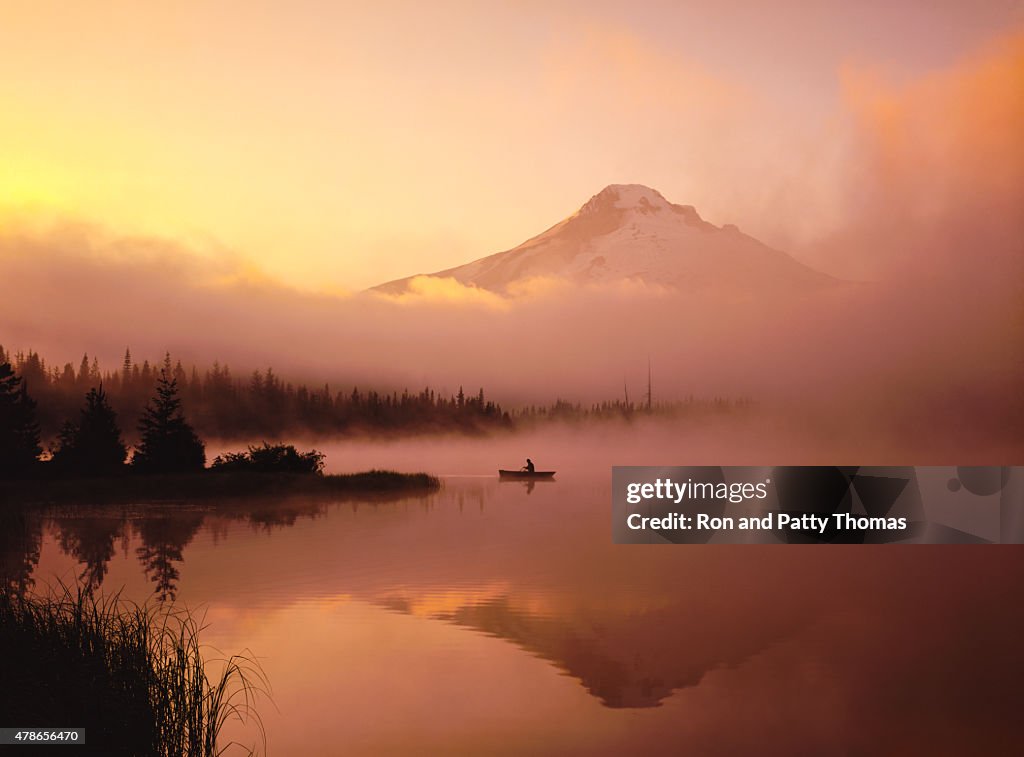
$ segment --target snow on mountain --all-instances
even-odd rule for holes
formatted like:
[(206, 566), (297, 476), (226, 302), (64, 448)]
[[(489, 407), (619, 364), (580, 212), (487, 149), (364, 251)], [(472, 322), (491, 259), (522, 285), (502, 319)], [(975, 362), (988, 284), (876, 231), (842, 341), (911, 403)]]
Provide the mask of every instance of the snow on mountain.
[[(631, 280), (688, 291), (765, 289), (791, 291), (819, 288), (835, 280), (808, 267), (788, 255), (767, 246), (732, 225), (718, 227), (703, 220), (692, 206), (669, 203), (658, 191), (642, 185), (610, 185), (591, 198), (576, 213), (537, 236), (512, 249), (484, 257), (464, 265), (425, 275), (444, 278), (499, 293), (507, 293), (518, 283), (540, 277), (582, 284), (606, 283)], [(406, 291), (414, 276), (377, 286), (373, 290), (394, 295)]]

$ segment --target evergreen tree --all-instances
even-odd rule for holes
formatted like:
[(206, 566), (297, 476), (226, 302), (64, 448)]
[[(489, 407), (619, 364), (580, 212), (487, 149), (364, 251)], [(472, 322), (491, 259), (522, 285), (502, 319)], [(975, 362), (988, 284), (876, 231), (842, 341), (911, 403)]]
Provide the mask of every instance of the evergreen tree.
[(138, 427), (141, 439), (132, 459), (132, 465), (140, 471), (150, 473), (173, 473), (199, 471), (205, 467), (205, 446), (182, 415), (177, 383), (167, 361), (160, 373), (157, 383), (156, 394), (146, 406)]
[(173, 377), (177, 382), (179, 386), (184, 388), (186, 385), (187, 377), (180, 360), (178, 360), (174, 369)]
[(131, 382), (132, 378), (132, 368), (133, 368), (130, 349), (126, 348), (125, 354), (122, 367), (122, 388), (127, 389)]
[(59, 378), (53, 381), (54, 385), (58, 387), (65, 392), (72, 392), (76, 387), (77, 378), (75, 374), (74, 369), (71, 363), (66, 363)]
[(116, 416), (101, 385), (98, 390), (94, 388), (87, 393), (85, 405), (82, 409), (78, 424), (66, 423), (59, 436), (59, 446), (53, 455), (53, 463), (60, 471), (80, 475), (108, 475), (122, 471), (127, 454), (127, 449), (121, 438), (121, 433), (116, 421)]
[(90, 368), (89, 360), (87, 354), (83, 354), (77, 378), (78, 384), (82, 389), (83, 391), (90, 386), (89, 382)]
[(41, 452), (39, 428), (35, 418), (36, 402), (28, 395), (25, 380), (16, 375), (10, 363), (4, 361), (0, 366), (0, 478), (11, 478), (29, 473), (35, 465)]

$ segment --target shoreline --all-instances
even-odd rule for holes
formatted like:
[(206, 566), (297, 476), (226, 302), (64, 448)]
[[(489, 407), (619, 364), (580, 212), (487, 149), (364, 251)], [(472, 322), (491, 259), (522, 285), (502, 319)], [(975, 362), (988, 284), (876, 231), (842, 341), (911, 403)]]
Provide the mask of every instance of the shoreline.
[(197, 473), (140, 475), (131, 473), (110, 477), (51, 479), (24, 479), (4, 482), (0, 490), (0, 505), (44, 505), (83, 503), (110, 503), (155, 504), (179, 501), (229, 499), (238, 497), (364, 495), (435, 492), (440, 488), (440, 479), (427, 473), (405, 473), (375, 469), (367, 471), (345, 474), (311, 474), (260, 472), (216, 472), (209, 470)]

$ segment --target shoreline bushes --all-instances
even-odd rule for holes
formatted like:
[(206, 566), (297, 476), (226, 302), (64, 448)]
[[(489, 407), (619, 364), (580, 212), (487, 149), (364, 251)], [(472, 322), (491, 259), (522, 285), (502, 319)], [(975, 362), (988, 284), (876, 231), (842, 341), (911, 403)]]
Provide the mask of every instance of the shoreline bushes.
[(210, 471), (217, 472), (288, 473), (319, 475), (323, 471), (325, 455), (315, 449), (307, 452), (299, 452), (294, 445), (277, 444), (271, 445), (265, 442), (260, 446), (249, 446), (246, 452), (227, 453), (214, 459)]

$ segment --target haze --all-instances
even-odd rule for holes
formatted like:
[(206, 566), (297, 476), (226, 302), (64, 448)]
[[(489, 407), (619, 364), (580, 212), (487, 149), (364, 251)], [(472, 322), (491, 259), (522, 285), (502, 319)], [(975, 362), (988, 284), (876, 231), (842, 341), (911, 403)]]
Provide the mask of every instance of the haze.
[[(168, 349), (188, 363), (228, 362), (241, 371), (269, 365), (291, 380), (417, 388), (428, 383), (446, 393), (481, 386), (503, 403), (620, 398), (624, 385), (638, 398), (651, 358), (659, 398), (720, 395), (813, 404), (836, 410), (911, 408), (910, 417), (938, 428), (965, 422), (981, 437), (1023, 415), (1024, 290), (1024, 17), (1006, 4), (904, 3), (858, 8), (842, 4), (708, 7), (646, 4), (476, 6), (356, 5), (124, 7), (109, 3), (56, 10), (43, 4), (6, 8), (0, 38), (0, 213), (0, 345), (39, 350), (52, 364), (78, 360), (85, 350), (113, 369), (129, 344), (137, 358), (157, 359)], [(790, 300), (770, 290), (682, 299), (662, 287), (626, 281), (588, 288), (541, 279), (507, 297), (434, 279), (397, 298), (350, 294), (390, 279), (455, 266), (518, 244), (571, 214), (606, 184), (643, 182), (716, 224), (729, 223), (823, 272), (864, 283), (831, 294)]]
[[(1001, 2), (785, 3), (529, 3), (413, 2), (179, 3), (164, 7), (104, 0), (91, 4), (0, 2), (0, 204), (19, 213), (67, 216), (124, 235), (169, 237), (213, 256), (230, 249), (248, 274), (318, 291), (352, 291), (422, 270), (438, 270), (511, 246), (557, 221), (607, 183), (646, 183), (678, 202), (693, 204), (713, 223), (736, 223), (765, 242), (810, 258), (832, 271), (865, 274), (873, 265), (819, 255), (819, 242), (842, 228), (850, 209), (850, 174), (868, 170), (856, 154), (857, 131), (865, 118), (903, 145), (897, 123), (913, 117), (937, 133), (912, 149), (956, 150), (973, 113), (992, 125), (1019, 111), (1020, 88), (993, 91), (1000, 83), (947, 102), (951, 111), (932, 112), (919, 99), (976, 65), (996, 76), (1020, 76), (995, 59), (1024, 20), (1020, 5)], [(998, 142), (988, 148), (994, 161), (1006, 162)]]

